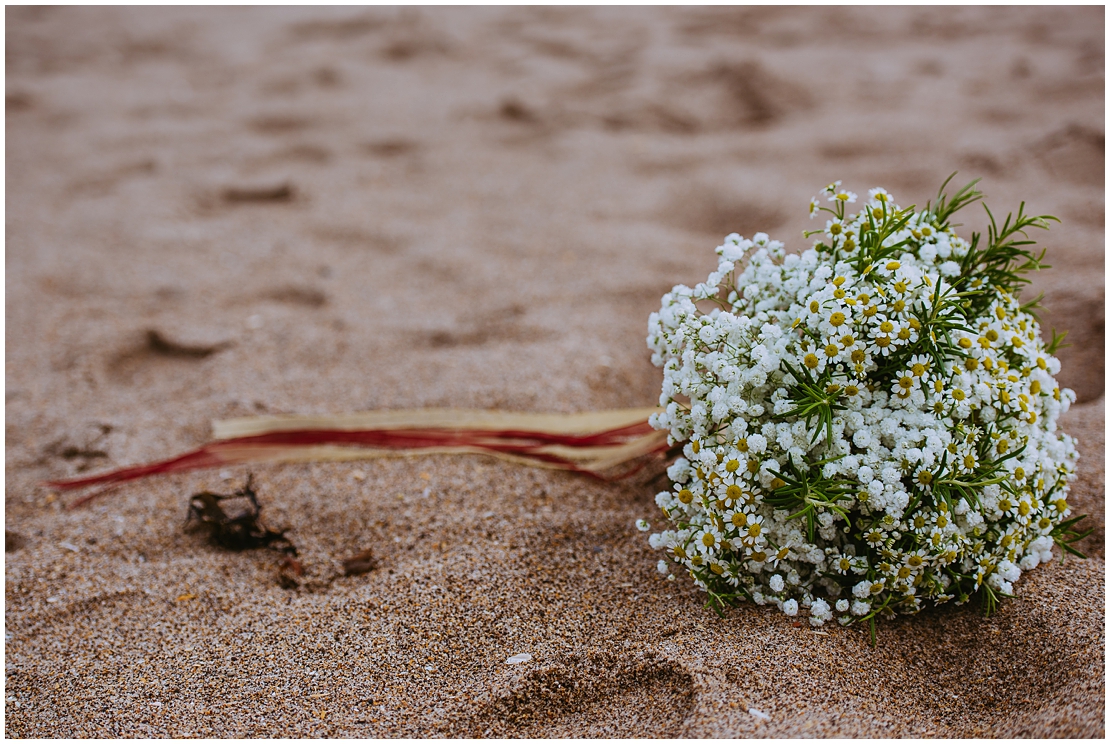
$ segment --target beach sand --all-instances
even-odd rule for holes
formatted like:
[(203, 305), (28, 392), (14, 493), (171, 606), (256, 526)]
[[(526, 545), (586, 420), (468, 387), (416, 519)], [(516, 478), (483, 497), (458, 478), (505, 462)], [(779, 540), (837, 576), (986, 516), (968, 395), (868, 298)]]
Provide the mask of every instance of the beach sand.
[[(6, 735), (11, 736), (668, 736), (1076, 736), (1104, 736), (1104, 70), (1103, 8), (617, 9), (178, 9), (7, 8), (6, 553)], [(644, 344), (647, 317), (672, 284), (701, 282), (725, 233), (765, 231), (802, 250), (808, 198), (834, 178), (858, 193), (881, 184), (903, 204), (924, 204), (953, 170), (959, 183), (979, 176), (996, 215), (1019, 205), (1063, 220), (1040, 239), (1054, 268), (1035, 277), (1029, 295), (1044, 290), (1045, 326), (1072, 331), (1059, 378), (1080, 396), (1062, 426), (1078, 438), (1082, 458), (1070, 501), (1096, 530), (1082, 545), (1089, 556), (1029, 571), (996, 616), (951, 606), (881, 624), (875, 649), (863, 627), (813, 629), (770, 608), (742, 606), (718, 618), (688, 581), (666, 582), (634, 520), (659, 520), (650, 473), (614, 485), (476, 456), (429, 456), (356, 463), (263, 465), (164, 477), (127, 485), (77, 511), (39, 482), (163, 458), (206, 442), (214, 418), (442, 406), (560, 413), (655, 404), (661, 378)], [(305, 570), (295, 589), (280, 585), (277, 551), (227, 552), (183, 530), (191, 493), (238, 489), (253, 472), (266, 524), (287, 529)], [(343, 559), (371, 548), (378, 568), (345, 577)], [(967, 210), (965, 234), (986, 224), (978, 207)]]

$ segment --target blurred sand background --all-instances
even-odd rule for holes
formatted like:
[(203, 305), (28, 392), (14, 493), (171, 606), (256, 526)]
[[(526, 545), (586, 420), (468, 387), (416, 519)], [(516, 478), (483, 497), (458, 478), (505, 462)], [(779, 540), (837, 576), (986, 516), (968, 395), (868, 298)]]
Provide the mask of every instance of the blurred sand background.
[[(90, 736), (1102, 736), (1104, 732), (1104, 30), (1103, 8), (611, 9), (182, 9), (7, 8), (6, 499), (6, 734), (19, 737)], [(689, 583), (663, 581), (635, 519), (657, 517), (648, 479), (611, 485), (473, 456), (252, 467), (267, 524), (289, 528), (307, 572), (299, 589), (279, 586), (275, 551), (226, 552), (183, 530), (189, 494), (238, 488), (248, 468), (150, 479), (71, 512), (38, 482), (166, 457), (207, 441), (211, 419), (267, 413), (321, 413), (436, 406), (567, 412), (654, 404), (660, 379), (644, 344), (647, 317), (671, 285), (703, 280), (725, 233), (765, 231), (802, 250), (808, 197), (834, 178), (859, 193), (882, 184), (903, 204), (923, 204), (954, 169), (959, 183), (978, 176), (996, 214), (1020, 203), (1064, 222), (1039, 238), (1055, 268), (1036, 277), (1047, 325), (1072, 332), (1060, 379), (1080, 395), (1063, 426), (1079, 438), (1082, 458), (1071, 501), (1093, 517), (1088, 559), (1041, 567), (1021, 578), (1018, 598), (987, 620), (973, 607), (949, 607), (884, 624), (875, 650), (861, 627), (813, 630), (768, 608), (742, 607), (719, 620)], [(341, 559), (371, 547), (381, 565), (363, 576), (338, 576)], [(966, 233), (985, 224), (976, 206), (965, 213)]]

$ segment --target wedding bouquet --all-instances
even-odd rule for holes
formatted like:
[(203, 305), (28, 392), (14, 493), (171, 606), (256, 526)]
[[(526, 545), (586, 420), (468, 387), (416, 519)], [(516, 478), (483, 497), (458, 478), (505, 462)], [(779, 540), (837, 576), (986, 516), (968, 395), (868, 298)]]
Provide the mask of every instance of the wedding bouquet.
[(1024, 232), (1047, 226), (1052, 217), (1014, 214), (968, 241), (956, 235), (951, 219), (956, 210), (982, 198), (973, 183), (950, 197), (943, 192), (922, 210), (899, 207), (887, 191), (876, 187), (856, 214), (847, 210), (858, 198), (837, 181), (810, 201), (809, 216), (825, 218), (814, 247), (798, 255), (785, 254), (783, 244), (760, 232), (748, 239), (731, 233), (718, 248), (718, 267), (697, 287), (675, 286), (649, 320), (648, 344), (664, 375), (659, 411), (650, 420), (683, 453), (667, 471), (674, 486), (655, 497), (670, 527), (651, 536), (650, 545), (666, 553), (658, 568), (672, 580), (678, 570), (688, 574), (718, 608), (740, 600), (775, 605), (791, 617), (804, 610), (815, 627), (837, 616), (845, 624), (898, 613), (913, 613), (929, 603), (964, 602), (979, 594), (989, 613), (1024, 571), (1050, 560), (1054, 543), (1068, 551), (1079, 536), (1066, 496), (1077, 458), (1075, 441), (1055, 426), (1076, 395), (1056, 384), (1058, 336), (1044, 342), (1031, 303), (1021, 304), (1019, 291), (1042, 261)]

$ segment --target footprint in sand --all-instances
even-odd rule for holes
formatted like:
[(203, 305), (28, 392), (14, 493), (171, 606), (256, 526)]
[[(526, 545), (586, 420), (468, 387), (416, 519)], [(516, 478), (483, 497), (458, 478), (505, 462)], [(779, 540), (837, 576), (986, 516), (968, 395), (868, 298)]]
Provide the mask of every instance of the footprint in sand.
[(176, 363), (183, 362), (191, 364), (205, 359), (231, 346), (231, 342), (227, 340), (212, 344), (187, 343), (170, 338), (157, 329), (152, 328), (145, 331), (140, 342), (123, 347), (108, 363), (108, 371), (115, 381), (129, 384), (140, 370), (167, 362)]
[(541, 738), (614, 737), (681, 737), (685, 722), (695, 703), (694, 681), (690, 674), (678, 665), (667, 660), (648, 657), (621, 658), (607, 655), (566, 659), (562, 662), (541, 667), (527, 674), (485, 706), (464, 727), (468, 736)]

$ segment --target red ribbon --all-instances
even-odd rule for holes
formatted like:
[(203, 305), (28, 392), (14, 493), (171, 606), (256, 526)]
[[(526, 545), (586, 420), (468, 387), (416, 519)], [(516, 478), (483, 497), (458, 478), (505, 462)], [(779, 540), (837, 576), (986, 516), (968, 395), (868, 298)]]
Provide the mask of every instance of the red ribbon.
[[(122, 468), (92, 476), (45, 482), (47, 486), (60, 490), (69, 490), (98, 485), (114, 485), (155, 475), (195, 470), (266, 459), (276, 451), (326, 445), (391, 450), (418, 450), (428, 448), (463, 447), (519, 457), (600, 478), (599, 474), (576, 464), (572, 459), (541, 450), (546, 446), (557, 445), (573, 448), (594, 448), (620, 445), (651, 434), (654, 429), (645, 421), (615, 429), (587, 434), (555, 434), (541, 431), (425, 428), (356, 430), (314, 429), (278, 431), (217, 441), (172, 458), (147, 464)], [(83, 504), (110, 490), (103, 489), (71, 503), (70, 508)], [(648, 452), (652, 454), (667, 450), (665, 441)], [(638, 471), (642, 465), (618, 477), (625, 478)]]

